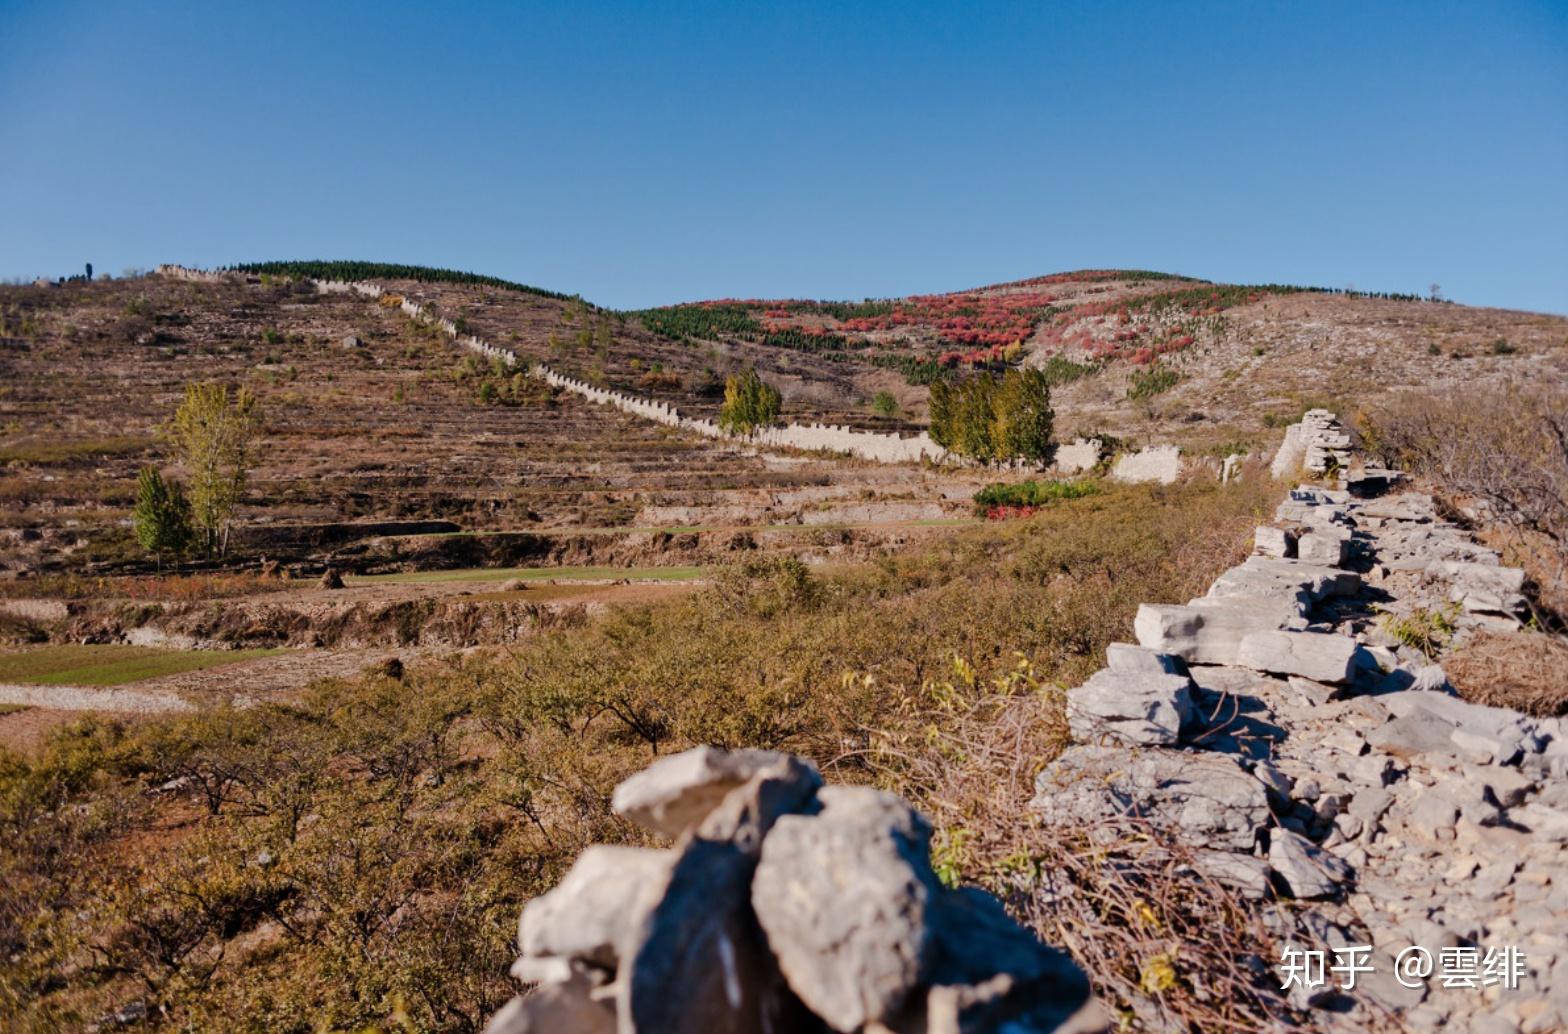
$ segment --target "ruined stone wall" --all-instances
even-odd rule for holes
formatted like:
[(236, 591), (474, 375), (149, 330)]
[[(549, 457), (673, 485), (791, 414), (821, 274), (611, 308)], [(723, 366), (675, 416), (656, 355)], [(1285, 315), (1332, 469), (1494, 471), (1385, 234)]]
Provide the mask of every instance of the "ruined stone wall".
[[(714, 439), (731, 437), (713, 421), (688, 417), (669, 404), (599, 387), (552, 370), (545, 363), (523, 363), (513, 351), (493, 345), (473, 335), (462, 335), (453, 321), (439, 317), (412, 299), (403, 298), (399, 307), (409, 317), (438, 327), (459, 345), (478, 354), (526, 369), (529, 375), (582, 397), (663, 424)], [(937, 444), (926, 431), (909, 436), (860, 430), (841, 425), (791, 423), (758, 431), (744, 439), (760, 446), (840, 453), (880, 463), (964, 462)], [(1121, 458), (1112, 476), (1124, 481), (1174, 482), (1182, 466), (1176, 446), (1160, 446)], [(1101, 459), (1101, 442), (1081, 439), (1059, 447), (1053, 471), (1064, 476), (1092, 469)], [(377, 300), (386, 292), (376, 283), (312, 280), (319, 291), (332, 294), (356, 294)], [(209, 282), (221, 280), (227, 274), (194, 270), (174, 265), (162, 265), (156, 272), (172, 278)]]

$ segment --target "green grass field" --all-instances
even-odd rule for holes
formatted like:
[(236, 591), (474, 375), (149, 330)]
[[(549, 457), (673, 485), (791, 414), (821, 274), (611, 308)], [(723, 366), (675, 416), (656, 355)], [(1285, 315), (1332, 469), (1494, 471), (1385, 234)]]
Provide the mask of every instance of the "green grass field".
[(108, 645), (57, 645), (0, 655), (0, 682), (60, 685), (111, 686), (247, 660), (278, 652), (274, 650), (170, 650), (147, 647)]
[(620, 568), (616, 567), (585, 566), (577, 567), (460, 569), (346, 577), (345, 581), (350, 584), (385, 582), (399, 584), (462, 582), (488, 582), (514, 579), (533, 581), (552, 579), (561, 580), (687, 581), (700, 577), (704, 570), (696, 566), (644, 567)]

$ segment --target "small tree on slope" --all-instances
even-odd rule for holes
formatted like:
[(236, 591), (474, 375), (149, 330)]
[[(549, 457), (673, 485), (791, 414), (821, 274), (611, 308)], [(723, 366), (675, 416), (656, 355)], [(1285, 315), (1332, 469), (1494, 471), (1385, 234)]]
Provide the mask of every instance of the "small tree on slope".
[(188, 550), (192, 539), (191, 506), (178, 482), (166, 481), (155, 467), (147, 466), (139, 474), (134, 519), (137, 540), (144, 549), (156, 555), (160, 570), (165, 553), (177, 556)]

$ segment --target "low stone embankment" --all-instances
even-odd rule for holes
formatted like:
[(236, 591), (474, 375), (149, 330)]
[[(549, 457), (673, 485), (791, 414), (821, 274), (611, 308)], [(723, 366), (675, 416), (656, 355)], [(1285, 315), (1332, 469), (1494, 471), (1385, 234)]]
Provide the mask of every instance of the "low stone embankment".
[(487, 1027), (488, 1034), (658, 1034), (861, 1031), (905, 1034), (998, 1031), (1031, 1034), (1099, 1031), (1106, 1026), (1084, 975), (1062, 952), (1046, 947), (1009, 918), (998, 901), (975, 888), (950, 889), (939, 882), (929, 861), (930, 826), (897, 796), (863, 786), (824, 786), (815, 766), (794, 756), (769, 751), (698, 748), (657, 762), (617, 787), (612, 804), (620, 815), (675, 842), (665, 849), (600, 845), (586, 850), (558, 887), (524, 907), (514, 976), (539, 988), (505, 1006)]
[[(1148, 826), (1190, 849), (1200, 871), (1258, 900), (1271, 929), (1295, 949), (1366, 962), (1347, 989), (1344, 972), (1326, 971), (1327, 982), (1293, 981), (1290, 959), (1271, 959), (1294, 1004), (1318, 1009), (1324, 1027), (1359, 1030), (1384, 1017), (1409, 1030), (1552, 1031), (1568, 1028), (1568, 722), (1467, 703), (1452, 692), (1442, 669), (1407, 640), (1391, 635), (1387, 615), (1426, 620), (1439, 614), (1456, 642), (1479, 630), (1519, 628), (1524, 576), (1440, 516), (1431, 497), (1410, 491), (1367, 500), (1340, 489), (1306, 487), (1292, 491), (1271, 524), (1257, 529), (1255, 555), (1220, 576), (1205, 596), (1180, 606), (1143, 606), (1135, 619), (1138, 644), (1112, 645), (1106, 668), (1066, 695), (1074, 745), (1040, 775), (1034, 809), (1048, 823), (1096, 830), (1111, 851), (1135, 850)], [(1314, 413), (1291, 440), (1296, 462), (1327, 469), (1349, 467), (1348, 441), (1329, 414)], [(1357, 488), (1383, 483), (1390, 475), (1374, 470), (1351, 479)]]

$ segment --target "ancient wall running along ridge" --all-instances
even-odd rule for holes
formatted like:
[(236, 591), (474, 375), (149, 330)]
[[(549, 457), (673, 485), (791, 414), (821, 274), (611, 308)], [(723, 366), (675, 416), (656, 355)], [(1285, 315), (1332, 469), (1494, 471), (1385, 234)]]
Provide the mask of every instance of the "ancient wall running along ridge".
[[(1106, 668), (1066, 694), (1073, 745), (1040, 774), (1033, 808), (1048, 825), (1094, 830), (1112, 854), (1142, 841), (1150, 825), (1187, 852), (1198, 873), (1255, 900), (1284, 949), (1271, 963), (1294, 1005), (1315, 1010), (1325, 1030), (1365, 1030), (1392, 1014), (1394, 1030), (1568, 1030), (1568, 719), (1535, 719), (1509, 709), (1470, 704), (1453, 693), (1440, 666), (1392, 629), (1384, 615), (1442, 614), (1456, 645), (1478, 633), (1517, 630), (1525, 610), (1524, 574), (1442, 518), (1430, 495), (1382, 493), (1398, 475), (1352, 464), (1348, 438), (1327, 411), (1312, 411), (1293, 431), (1279, 471), (1291, 475), (1304, 466), (1345, 472), (1340, 485), (1293, 489), (1271, 523), (1256, 529), (1254, 555), (1221, 575), (1204, 596), (1180, 605), (1143, 605), (1134, 620), (1138, 643), (1109, 646)], [(1459, 946), (1474, 949), (1477, 971), (1490, 959), (1492, 982), (1444, 981), (1442, 968), (1429, 969), (1427, 981), (1398, 980), (1395, 960), (1416, 948), (1435, 961)], [(1333, 952), (1362, 945), (1355, 985), (1293, 983), (1287, 950)]]
[[(880, 463), (964, 462), (943, 449), (925, 432), (910, 436), (859, 430), (840, 425), (791, 423), (754, 432), (744, 440), (760, 446), (841, 453)], [(453, 322), (436, 316), (423, 306), (404, 297), (400, 309), (412, 318), (438, 327), (462, 347), (524, 369), (532, 376), (597, 403), (610, 405), (637, 416), (711, 438), (732, 437), (713, 421), (686, 417), (673, 405), (599, 387), (554, 371), (542, 362), (523, 363), (512, 350), (497, 347), (473, 335), (461, 335)], [(1119, 480), (1173, 482), (1180, 473), (1179, 451), (1173, 446), (1159, 446), (1121, 457), (1112, 474)], [(1060, 447), (1054, 471), (1070, 475), (1092, 468), (1100, 459), (1099, 442), (1079, 440)], [(375, 283), (311, 280), (324, 293), (357, 294), (378, 300), (385, 292)], [(216, 282), (229, 275), (167, 264), (158, 266), (157, 275), (196, 282)]]

